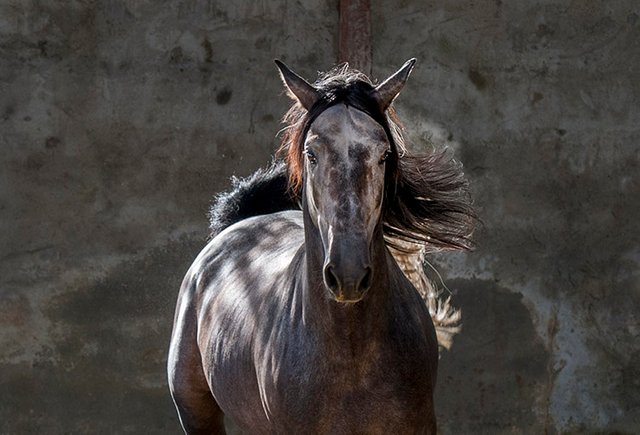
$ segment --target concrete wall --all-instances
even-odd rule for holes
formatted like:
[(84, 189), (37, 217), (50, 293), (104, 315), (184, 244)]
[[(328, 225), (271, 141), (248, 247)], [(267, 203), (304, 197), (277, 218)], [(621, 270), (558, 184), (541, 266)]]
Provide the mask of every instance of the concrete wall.
[[(288, 106), (271, 60), (278, 56), (309, 78), (332, 65), (336, 57), (338, 12), (336, 0), (240, 2), (119, 1), (46, 3), (26, 0), (0, 3), (0, 433), (178, 433), (179, 427), (166, 386), (164, 368), (176, 293), (183, 274), (207, 238), (205, 211), (212, 195), (226, 186), (230, 174), (246, 175), (267, 162), (277, 143), (278, 119)], [(448, 145), (466, 165), (484, 224), (477, 233), (478, 250), (470, 254), (440, 254), (432, 259), (464, 313), (465, 330), (442, 360), (436, 402), (442, 433), (589, 431), (640, 431), (640, 227), (640, 8), (634, 1), (511, 1), (373, 2), (373, 76), (383, 78), (410, 57), (419, 57), (418, 65), (397, 105), (417, 148)]]

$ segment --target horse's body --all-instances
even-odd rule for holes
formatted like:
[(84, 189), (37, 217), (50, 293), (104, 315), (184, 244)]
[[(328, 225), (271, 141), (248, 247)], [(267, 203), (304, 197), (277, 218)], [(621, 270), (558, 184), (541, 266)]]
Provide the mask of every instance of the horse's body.
[[(429, 315), (419, 296), (387, 253), (381, 252), (382, 259), (389, 264), (389, 277), (370, 290), (377, 293), (364, 304), (338, 305), (317, 288), (309, 289), (306, 284), (309, 273), (303, 248), (304, 232), (302, 213), (292, 211), (251, 218), (229, 228), (212, 241), (199, 256), (186, 277), (179, 303), (179, 312), (198, 317), (197, 328), (177, 332), (186, 347), (179, 351), (200, 356), (194, 367), (180, 367), (180, 373), (206, 369), (209, 382), (198, 381), (204, 397), (197, 397), (196, 404), (205, 399), (212, 401), (209, 388), (220, 408), (230, 413), (240, 426), (252, 433), (399, 433), (426, 432), (434, 423), (431, 393), (435, 380), (437, 345)], [(183, 413), (197, 421), (209, 421), (213, 415), (199, 415), (185, 408)], [(188, 417), (182, 420), (188, 428), (191, 424)], [(230, 268), (229, 258), (234, 258), (236, 264)]]
[[(403, 85), (413, 64), (409, 64), (369, 94), (379, 112), (343, 96), (318, 108), (319, 91), (280, 64), (283, 79), (308, 117), (290, 146), (288, 166), (294, 187), (298, 183), (303, 211), (286, 211), (242, 219), (218, 233), (198, 256), (183, 281), (177, 306), (169, 360), (170, 388), (186, 433), (224, 433), (223, 417), (226, 413), (247, 433), (436, 433), (433, 399), (438, 357), (437, 341), (429, 313), (418, 292), (402, 273), (385, 244), (386, 224), (398, 222), (386, 212), (392, 193), (390, 188), (398, 163), (397, 147), (389, 127), (381, 117)], [(461, 245), (465, 235), (457, 231), (441, 235), (442, 240)], [(469, 211), (453, 207), (445, 213), (449, 217)], [(407, 234), (414, 235), (419, 227), (408, 227)], [(403, 232), (399, 224), (393, 230)]]

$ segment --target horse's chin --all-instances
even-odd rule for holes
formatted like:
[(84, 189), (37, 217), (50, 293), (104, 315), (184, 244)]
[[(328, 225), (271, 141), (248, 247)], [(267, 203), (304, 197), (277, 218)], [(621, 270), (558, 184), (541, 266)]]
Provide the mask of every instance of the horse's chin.
[(356, 304), (362, 301), (365, 297), (367, 292), (361, 293), (363, 294), (354, 295), (336, 294), (330, 290), (328, 290), (331, 299), (337, 303), (341, 305), (348, 306)]

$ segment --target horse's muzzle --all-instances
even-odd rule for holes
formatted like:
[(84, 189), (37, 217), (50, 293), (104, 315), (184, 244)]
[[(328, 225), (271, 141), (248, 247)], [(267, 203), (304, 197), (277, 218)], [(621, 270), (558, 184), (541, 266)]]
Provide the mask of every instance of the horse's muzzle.
[(372, 284), (373, 270), (369, 260), (368, 250), (355, 249), (359, 243), (341, 243), (337, 246), (332, 246), (324, 265), (323, 272), (324, 283), (337, 302), (346, 303), (354, 303), (360, 301), (364, 296)]

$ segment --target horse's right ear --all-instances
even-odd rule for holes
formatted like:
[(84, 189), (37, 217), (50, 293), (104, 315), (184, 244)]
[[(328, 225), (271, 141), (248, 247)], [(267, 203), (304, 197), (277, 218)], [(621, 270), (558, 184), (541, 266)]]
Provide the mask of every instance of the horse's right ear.
[(406, 62), (399, 70), (375, 88), (376, 93), (375, 94), (380, 108), (383, 112), (387, 110), (403, 88), (416, 62), (415, 57)]
[(279, 70), (281, 78), (289, 92), (290, 97), (297, 100), (308, 112), (319, 98), (319, 94), (317, 90), (303, 78), (291, 70), (282, 62), (276, 59), (275, 62)]

